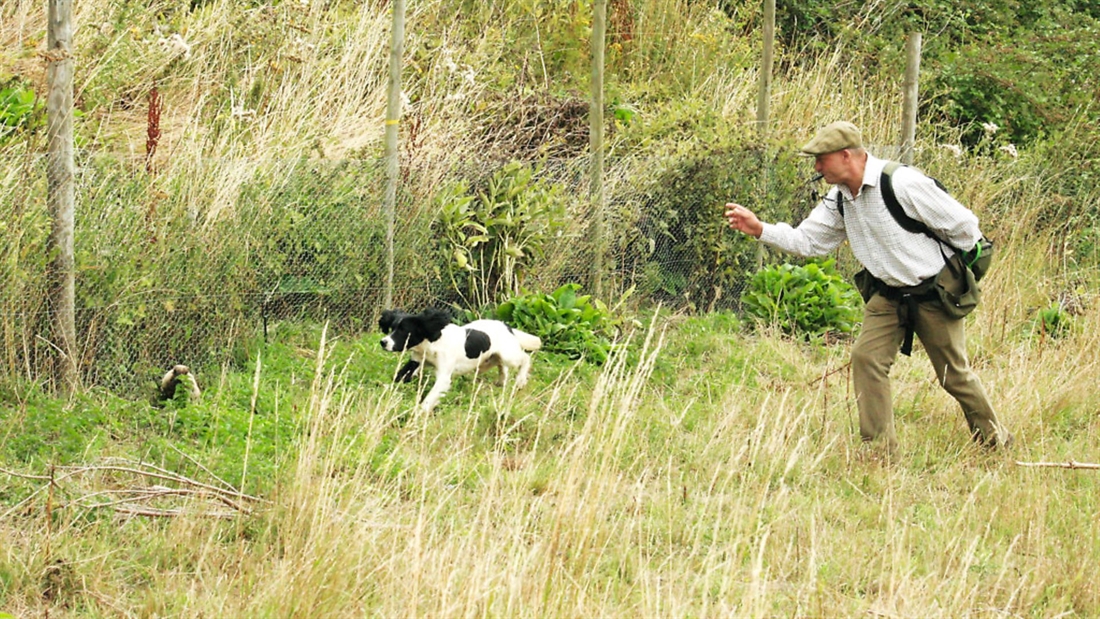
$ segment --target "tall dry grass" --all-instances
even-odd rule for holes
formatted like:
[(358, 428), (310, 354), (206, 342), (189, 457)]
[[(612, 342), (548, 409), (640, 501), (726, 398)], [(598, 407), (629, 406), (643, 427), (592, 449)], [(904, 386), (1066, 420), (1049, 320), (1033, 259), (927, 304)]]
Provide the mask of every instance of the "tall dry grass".
[(390, 388), (366, 393), (347, 382), (322, 340), (298, 455), (266, 507), (226, 524), (186, 513), (167, 522), (73, 511), (58, 496), (50, 512), (42, 500), (5, 519), (0, 533), (6, 568), (4, 609), (19, 616), (219, 616), (248, 617), (453, 616), (893, 616), (914, 617), (1091, 615), (1100, 605), (1089, 571), (1099, 557), (1096, 471), (1022, 468), (1015, 461), (1096, 461), (1096, 360), (1082, 352), (1097, 345), (1095, 310), (1075, 336), (1043, 345), (1022, 338), (1005, 353), (983, 360), (979, 369), (1019, 443), (1010, 453), (986, 453), (968, 443), (961, 414), (932, 381), (926, 358), (901, 359), (895, 372), (901, 454), (893, 463), (859, 443), (843, 368), (845, 349), (816, 351), (780, 338), (718, 335), (702, 379), (711, 383), (710, 400), (655, 379), (654, 372), (679, 331), (676, 322), (654, 321), (636, 355), (613, 357), (587, 395), (587, 411), (562, 438), (542, 431), (560, 422), (554, 403), (577, 385), (568, 371), (528, 394), (485, 390), (473, 395), (535, 418), (534, 439), (514, 444), (505, 430), (487, 443), (471, 404), (428, 416), (405, 417), (410, 403)]

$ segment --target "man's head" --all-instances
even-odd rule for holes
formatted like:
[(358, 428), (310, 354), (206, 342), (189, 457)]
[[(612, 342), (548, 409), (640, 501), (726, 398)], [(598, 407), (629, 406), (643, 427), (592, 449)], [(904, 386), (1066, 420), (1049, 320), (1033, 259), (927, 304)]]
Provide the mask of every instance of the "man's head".
[(815, 157), (814, 169), (830, 184), (848, 184), (855, 192), (862, 183), (863, 168), (866, 159), (860, 130), (852, 123), (845, 121), (837, 121), (820, 129), (812, 140), (801, 148), (802, 154)]
[(803, 154), (813, 156), (823, 155), (843, 150), (852, 149), (862, 149), (862, 138), (860, 130), (852, 123), (845, 121), (837, 121), (820, 129), (811, 141), (800, 149)]

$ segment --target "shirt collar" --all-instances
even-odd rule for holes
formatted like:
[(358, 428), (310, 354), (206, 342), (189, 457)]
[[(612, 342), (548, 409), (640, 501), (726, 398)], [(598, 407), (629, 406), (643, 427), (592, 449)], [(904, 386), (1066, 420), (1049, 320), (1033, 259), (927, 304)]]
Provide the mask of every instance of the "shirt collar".
[(868, 153), (867, 156), (862, 184), (864, 186), (877, 187), (887, 162)]

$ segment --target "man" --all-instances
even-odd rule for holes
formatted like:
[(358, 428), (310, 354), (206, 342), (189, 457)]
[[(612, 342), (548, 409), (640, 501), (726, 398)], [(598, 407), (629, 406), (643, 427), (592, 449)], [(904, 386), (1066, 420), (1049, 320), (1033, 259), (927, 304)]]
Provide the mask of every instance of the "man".
[(801, 152), (815, 158), (814, 171), (834, 186), (803, 222), (793, 229), (789, 224), (763, 224), (749, 208), (728, 202), (725, 214), (730, 226), (784, 251), (806, 257), (826, 255), (847, 239), (856, 258), (875, 279), (873, 293), (865, 305), (863, 326), (852, 350), (852, 374), (860, 420), (860, 430), (863, 441), (882, 440), (890, 454), (897, 450), (889, 372), (909, 329), (909, 346), (913, 332), (920, 339), (934, 366), (939, 383), (959, 402), (974, 440), (989, 447), (1009, 446), (1014, 438), (1000, 422), (979, 379), (970, 368), (965, 347), (964, 320), (947, 315), (938, 299), (925, 296), (915, 300), (898, 293), (939, 275), (954, 248), (973, 248), (981, 238), (977, 217), (938, 186), (934, 180), (909, 167), (898, 167), (891, 176), (895, 196), (908, 216), (923, 223), (950, 247), (946, 247), (928, 235), (906, 231), (889, 212), (879, 185), (886, 162), (863, 149), (861, 133), (853, 123), (839, 121), (822, 128)]

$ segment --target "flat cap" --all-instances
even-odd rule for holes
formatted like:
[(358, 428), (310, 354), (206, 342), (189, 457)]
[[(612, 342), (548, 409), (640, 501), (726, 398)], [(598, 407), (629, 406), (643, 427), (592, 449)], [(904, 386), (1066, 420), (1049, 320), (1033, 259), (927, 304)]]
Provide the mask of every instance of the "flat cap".
[(846, 121), (837, 121), (820, 129), (811, 141), (800, 149), (803, 154), (813, 156), (830, 153), (846, 149), (862, 147), (861, 131), (853, 124)]

